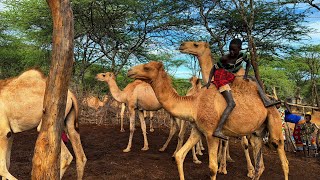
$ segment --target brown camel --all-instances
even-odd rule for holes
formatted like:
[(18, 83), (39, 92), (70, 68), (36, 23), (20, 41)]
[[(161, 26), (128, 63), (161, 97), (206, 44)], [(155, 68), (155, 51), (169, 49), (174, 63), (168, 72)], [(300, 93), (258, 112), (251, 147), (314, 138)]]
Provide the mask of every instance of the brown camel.
[[(186, 41), (181, 44), (179, 48), (180, 52), (193, 55), (196, 56), (199, 62), (200, 68), (201, 66), (201, 71), (204, 82), (207, 83), (210, 72), (211, 69), (213, 65), (213, 61), (212, 54), (210, 48), (209, 43), (205, 42)], [(232, 158), (230, 157), (229, 150), (229, 142), (224, 142), (220, 139), (219, 148), (219, 156), (218, 156), (220, 164), (218, 171), (219, 173), (223, 174), (227, 174), (227, 171), (226, 166), (227, 166), (226, 162), (233, 162)], [(245, 155), (247, 163), (247, 167), (248, 171), (247, 176), (251, 178), (254, 176), (254, 168), (251, 162), (250, 155), (249, 156), (248, 145), (249, 147), (248, 141), (246, 137), (242, 137), (241, 142)], [(237, 74), (238, 75), (243, 75), (245, 70), (241, 69), (240, 70)]]
[[(172, 138), (177, 131), (178, 127), (180, 130), (179, 129), (178, 139), (178, 143), (175, 151), (173, 154), (173, 158), (175, 155), (177, 151), (182, 147), (185, 133), (188, 126), (188, 124), (184, 122), (186, 121), (180, 119), (176, 119), (176, 121), (172, 121), (170, 125), (170, 130), (168, 138), (164, 145), (158, 150), (161, 151), (161, 152), (164, 151), (167, 147)], [(189, 79), (189, 80), (192, 86), (191, 87), (187, 92), (187, 96), (194, 94), (200, 90), (202, 85), (200, 79), (194, 76)], [(201, 151), (202, 150), (204, 150), (201, 140), (197, 143), (196, 149), (195, 147), (192, 148), (193, 162), (197, 164), (199, 164), (202, 162), (197, 158), (196, 154), (203, 155)]]
[(103, 101), (99, 101), (101, 100), (97, 97), (93, 96), (87, 96), (89, 97), (85, 97), (82, 102), (85, 105), (96, 110), (100, 109), (99, 108), (104, 106), (108, 99), (107, 98), (103, 98)]
[[(163, 108), (175, 117), (190, 121), (195, 125), (188, 140), (176, 154), (175, 158), (177, 163), (180, 179), (184, 179), (183, 164), (187, 152), (200, 140), (201, 134), (206, 138), (208, 146), (209, 158), (209, 166), (211, 179), (216, 179), (216, 175), (218, 170), (217, 155), (219, 139), (213, 136), (215, 130), (221, 115), (226, 106), (226, 102), (214, 85), (210, 89), (203, 88), (197, 93), (191, 96), (187, 96), (183, 97), (178, 95), (174, 90), (171, 84), (171, 79), (165, 71), (162, 63), (158, 62), (152, 62), (132, 67), (128, 72), (128, 77), (143, 80), (150, 84)], [(257, 144), (253, 146), (254, 150), (254, 158), (256, 166), (256, 170), (255, 179), (259, 179), (264, 169), (262, 153), (262, 136), (267, 125), (270, 135), (269, 139), (277, 150), (281, 161), (285, 179), (287, 180), (289, 169), (287, 160), (284, 149), (284, 142), (281, 130), (281, 120), (280, 115), (275, 107), (265, 108), (257, 91), (256, 83), (251, 81), (247, 82), (240, 77), (237, 77), (231, 86), (233, 90), (234, 98), (237, 105), (231, 114), (223, 128), (223, 133), (228, 136), (232, 137), (236, 137), (254, 134), (253, 138)]]
[[(12, 180), (17, 179), (9, 173), (11, 150), (14, 133), (16, 133), (32, 129), (38, 126), (38, 131), (41, 126), (41, 120), (43, 112), (43, 102), (46, 85), (46, 79), (40, 71), (31, 69), (16, 77), (4, 80), (0, 80), (0, 144), (0, 176)], [(76, 130), (78, 127), (78, 103), (76, 98), (72, 92), (68, 90), (65, 118), (65, 126), (64, 130), (67, 134), (71, 142), (76, 158), (78, 179), (82, 179), (85, 165), (87, 160), (81, 144), (80, 135)], [(71, 154), (63, 142), (61, 142), (61, 153), (60, 176), (61, 179), (67, 168), (70, 164), (73, 158)]]
[(109, 85), (110, 91), (115, 100), (119, 102), (124, 103), (128, 106), (130, 117), (130, 132), (129, 141), (126, 149), (123, 150), (123, 152), (128, 152), (131, 150), (132, 142), (135, 126), (135, 111), (137, 108), (140, 121), (142, 131), (144, 138), (144, 147), (140, 150), (147, 150), (149, 149), (147, 137), (146, 132), (146, 126), (144, 118), (143, 110), (151, 111), (155, 111), (161, 109), (162, 107), (158, 101), (150, 85), (142, 81), (138, 80), (128, 84), (125, 88), (121, 91), (116, 83), (114, 74), (110, 72), (100, 73), (95, 76), (98, 81), (104, 81)]

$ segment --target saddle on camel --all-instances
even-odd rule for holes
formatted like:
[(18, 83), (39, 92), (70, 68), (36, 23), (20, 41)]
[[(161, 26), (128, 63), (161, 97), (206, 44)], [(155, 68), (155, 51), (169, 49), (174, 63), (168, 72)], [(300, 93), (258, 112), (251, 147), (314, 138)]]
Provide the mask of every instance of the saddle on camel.
[[(242, 75), (244, 80), (248, 80), (248, 73), (251, 66), (250, 60), (247, 59), (247, 55), (241, 52), (242, 41), (239, 39), (234, 39), (230, 42), (229, 49), (229, 54), (222, 56), (216, 64), (214, 64), (210, 72), (208, 83), (205, 85), (208, 89), (212, 82), (216, 86), (219, 91), (223, 96), (227, 103), (227, 106), (224, 111), (222, 115), (217, 128), (213, 135), (217, 137), (226, 140), (229, 138), (222, 133), (222, 128), (229, 116), (232, 111), (236, 105), (233, 98), (229, 84), (233, 82), (236, 76)], [(280, 101), (272, 101), (268, 98), (259, 84), (260, 83), (256, 83), (258, 90), (260, 96), (266, 108), (280, 103)], [(244, 75), (243, 74), (243, 69), (241, 72), (243, 62), (246, 62), (246, 67)], [(251, 80), (257, 82), (254, 77), (250, 77)], [(213, 76), (215, 78), (212, 80)]]

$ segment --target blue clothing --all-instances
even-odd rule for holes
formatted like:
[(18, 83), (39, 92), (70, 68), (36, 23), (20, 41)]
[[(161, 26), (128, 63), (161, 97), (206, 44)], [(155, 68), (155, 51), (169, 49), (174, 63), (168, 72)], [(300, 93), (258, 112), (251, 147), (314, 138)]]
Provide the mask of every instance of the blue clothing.
[(289, 111), (285, 110), (285, 122), (288, 122), (296, 124), (301, 120), (305, 119), (301, 116), (293, 114), (292, 115)]

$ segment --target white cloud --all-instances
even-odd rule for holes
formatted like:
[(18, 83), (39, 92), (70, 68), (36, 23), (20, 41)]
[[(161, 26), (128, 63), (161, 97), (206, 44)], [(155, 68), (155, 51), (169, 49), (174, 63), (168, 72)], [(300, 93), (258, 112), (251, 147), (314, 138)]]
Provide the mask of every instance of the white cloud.
[(316, 22), (308, 23), (308, 26), (316, 31), (313, 32), (310, 32), (308, 35), (310, 36), (312, 40), (319, 40), (320, 38), (320, 21)]

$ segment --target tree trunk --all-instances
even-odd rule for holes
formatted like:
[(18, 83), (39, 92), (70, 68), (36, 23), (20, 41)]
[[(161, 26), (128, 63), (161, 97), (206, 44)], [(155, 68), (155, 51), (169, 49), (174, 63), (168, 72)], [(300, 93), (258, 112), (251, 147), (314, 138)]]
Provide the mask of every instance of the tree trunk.
[(42, 119), (42, 126), (37, 140), (33, 159), (32, 176), (32, 180), (60, 179), (60, 162), (61, 140), (61, 136), (63, 125), (63, 121), (65, 114), (65, 110), (68, 86), (71, 75), (73, 62), (73, 15), (69, 0), (46, 0), (50, 7), (53, 19), (53, 36), (52, 59), (49, 77), (47, 80), (44, 102), (44, 113)]

